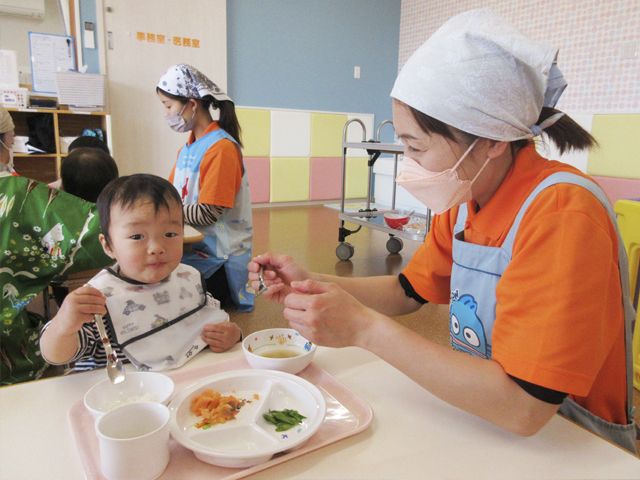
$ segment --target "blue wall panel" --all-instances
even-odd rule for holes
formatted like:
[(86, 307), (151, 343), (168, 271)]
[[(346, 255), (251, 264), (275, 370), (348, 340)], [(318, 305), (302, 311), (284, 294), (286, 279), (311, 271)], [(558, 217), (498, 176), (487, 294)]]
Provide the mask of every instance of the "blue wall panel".
[[(80, 19), (81, 23), (79, 36), (82, 43), (82, 48), (83, 64), (88, 65), (87, 73), (93, 73), (97, 74), (101, 73), (99, 69), (99, 49), (102, 44), (98, 41), (97, 26), (97, 17), (95, 0), (79, 0)], [(84, 22), (90, 22), (94, 24), (94, 38), (96, 49), (86, 49), (84, 43)], [(78, 69), (83, 65), (78, 65)], [(99, 29), (103, 29), (101, 25)]]
[[(364, 113), (374, 113), (376, 126), (383, 120), (391, 117), (391, 100), (389, 95), (397, 74), (398, 60), (401, 0), (227, 0), (227, 32), (228, 44), (227, 57), (229, 94), (237, 105), (279, 108)], [(383, 128), (382, 141), (392, 141), (392, 128)], [(361, 79), (354, 79), (354, 66), (361, 67)], [(376, 132), (368, 132), (370, 138)]]

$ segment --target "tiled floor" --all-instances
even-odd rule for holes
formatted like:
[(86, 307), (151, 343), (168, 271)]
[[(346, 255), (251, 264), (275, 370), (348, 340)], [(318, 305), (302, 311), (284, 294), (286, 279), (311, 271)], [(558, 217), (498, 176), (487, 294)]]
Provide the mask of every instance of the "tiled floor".
[[(254, 256), (269, 251), (289, 254), (313, 271), (344, 276), (397, 275), (407, 263), (419, 246), (418, 242), (406, 240), (402, 251), (396, 255), (390, 255), (385, 248), (388, 234), (365, 228), (348, 237), (347, 241), (355, 247), (355, 253), (350, 261), (340, 261), (334, 253), (338, 243), (338, 229), (340, 225), (338, 211), (320, 206), (274, 207), (254, 209)], [(449, 339), (447, 306), (428, 304), (417, 312), (397, 318), (398, 322), (434, 341), (447, 346)], [(263, 297), (257, 297), (254, 312), (247, 313), (229, 312), (231, 317), (242, 329), (245, 335), (263, 329), (289, 325), (282, 315), (282, 306), (269, 301)], [(639, 408), (635, 420), (640, 423), (640, 392), (634, 389), (634, 404)], [(347, 228), (354, 229), (353, 225), (347, 224)], [(424, 321), (432, 316), (432, 321)], [(640, 440), (637, 447), (640, 452)]]

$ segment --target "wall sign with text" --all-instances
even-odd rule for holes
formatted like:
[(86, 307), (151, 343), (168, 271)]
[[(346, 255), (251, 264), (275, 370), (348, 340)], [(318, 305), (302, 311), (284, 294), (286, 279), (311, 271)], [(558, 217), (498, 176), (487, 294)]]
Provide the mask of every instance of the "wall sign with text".
[(137, 32), (137, 40), (141, 41), (145, 41), (149, 43), (165, 44), (184, 47), (200, 48), (200, 40), (191, 38), (176, 36), (168, 36), (160, 34), (141, 32)]

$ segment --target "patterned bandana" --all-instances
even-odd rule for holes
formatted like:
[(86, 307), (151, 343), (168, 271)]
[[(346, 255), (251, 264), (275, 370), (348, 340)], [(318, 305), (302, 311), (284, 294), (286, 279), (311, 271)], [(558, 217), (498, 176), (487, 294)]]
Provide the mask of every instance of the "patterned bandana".
[(533, 130), (543, 106), (553, 107), (567, 84), (555, 63), (558, 48), (535, 42), (518, 31), (510, 24), (489, 10), (478, 9), (466, 12), (449, 20), (439, 29), (411, 56), (402, 69), (391, 92), (392, 97), (432, 117), (467, 133), (499, 141), (510, 141), (531, 138), (540, 132), (538, 128)]
[(171, 67), (166, 71), (158, 82), (157, 87), (170, 94), (187, 98), (201, 99), (208, 95), (212, 96), (219, 101), (232, 101), (230, 97), (207, 77), (194, 67), (184, 64), (178, 64)]

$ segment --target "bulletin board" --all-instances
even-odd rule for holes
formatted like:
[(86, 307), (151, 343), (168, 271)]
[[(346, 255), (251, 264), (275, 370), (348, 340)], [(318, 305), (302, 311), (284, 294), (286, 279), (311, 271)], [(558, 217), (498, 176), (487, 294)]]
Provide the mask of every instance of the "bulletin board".
[(57, 94), (57, 89), (55, 83), (54, 73), (60, 68), (67, 70), (76, 70), (74, 37), (70, 36), (47, 34), (33, 32), (29, 32), (29, 41), (31, 64), (33, 92)]

